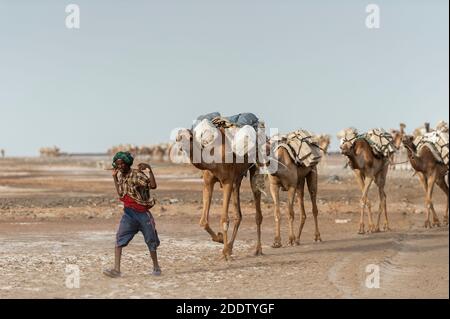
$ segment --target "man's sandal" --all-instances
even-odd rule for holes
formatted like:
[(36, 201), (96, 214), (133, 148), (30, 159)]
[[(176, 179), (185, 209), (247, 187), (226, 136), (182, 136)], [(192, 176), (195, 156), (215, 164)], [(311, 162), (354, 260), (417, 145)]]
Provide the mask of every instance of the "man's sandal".
[(161, 269), (159, 268), (155, 268), (154, 270), (153, 268), (152, 275), (155, 276), (160, 276), (161, 274)]
[(114, 269), (105, 269), (103, 272), (103, 274), (109, 277), (113, 278), (117, 278), (121, 276), (121, 273), (118, 271)]

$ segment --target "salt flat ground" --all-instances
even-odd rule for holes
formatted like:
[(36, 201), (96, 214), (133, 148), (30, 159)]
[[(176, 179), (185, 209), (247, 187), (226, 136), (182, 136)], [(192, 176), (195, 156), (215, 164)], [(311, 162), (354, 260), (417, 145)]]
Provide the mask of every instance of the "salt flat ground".
[[(307, 196), (307, 219), (300, 246), (287, 246), (287, 214), (285, 204), (282, 208), (282, 248), (271, 248), (274, 234), (273, 205), (270, 196), (263, 196), (263, 256), (255, 257), (256, 230), (253, 206), (247, 180), (243, 182), (242, 195), (243, 219), (234, 248), (232, 261), (227, 262), (220, 259), (222, 245), (211, 241), (209, 235), (198, 226), (201, 210), (201, 183), (199, 171), (188, 165), (153, 163), (159, 188), (154, 193), (159, 203), (152, 209), (161, 241), (159, 255), (163, 276), (157, 277), (150, 276), (151, 264), (143, 238), (139, 233), (124, 251), (121, 279), (110, 279), (101, 274), (104, 268), (112, 266), (115, 233), (121, 214), (121, 206), (115, 195), (110, 173), (99, 168), (98, 159), (81, 158), (41, 159), (4, 159), (0, 161), (0, 298), (449, 298), (449, 257), (448, 226), (424, 229), (424, 191), (410, 171), (389, 171), (386, 190), (391, 231), (372, 234), (358, 235), (360, 192), (349, 169), (343, 169), (344, 159), (337, 154), (325, 159), (319, 170), (319, 225), (323, 243), (313, 242), (314, 225)], [(218, 231), (222, 192), (217, 184), (211, 212), (211, 226)], [(446, 197), (436, 188), (434, 199), (436, 209), (442, 222)], [(368, 288), (370, 270), (374, 267), (379, 269), (379, 288)], [(75, 265), (79, 270), (79, 288), (73, 287), (71, 279)], [(379, 203), (375, 188), (370, 193), (375, 213)], [(295, 228), (299, 226), (299, 209), (296, 203)]]

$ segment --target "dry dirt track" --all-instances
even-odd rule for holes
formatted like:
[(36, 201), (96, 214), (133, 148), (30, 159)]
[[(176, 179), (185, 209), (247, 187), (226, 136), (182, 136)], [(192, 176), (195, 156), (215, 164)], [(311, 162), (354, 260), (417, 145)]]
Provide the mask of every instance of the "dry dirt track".
[[(112, 265), (115, 229), (120, 218), (120, 211), (108, 173), (95, 167), (95, 162), (89, 160), (61, 159), (51, 163), (35, 160), (0, 161), (0, 242), (0, 298), (449, 298), (448, 226), (427, 230), (423, 228), (424, 210), (422, 190), (410, 172), (390, 172), (387, 189), (389, 214), (392, 232), (358, 235), (358, 191), (350, 171), (342, 169), (343, 163), (339, 155), (327, 159), (327, 165), (321, 168), (319, 187), (319, 224), (323, 243), (313, 243), (313, 221), (309, 212), (300, 246), (274, 249), (270, 247), (273, 239), (273, 223), (271, 198), (265, 198), (263, 206), (263, 257), (253, 257), (255, 234), (254, 214), (246, 181), (242, 196), (244, 217), (234, 249), (234, 260), (230, 262), (219, 260), (221, 245), (210, 241), (207, 233), (198, 226), (201, 203), (201, 185), (198, 180), (198, 171), (188, 166), (154, 165), (159, 185), (156, 194), (160, 202), (153, 210), (162, 243), (159, 252), (163, 276), (156, 278), (148, 275), (150, 262), (142, 236), (138, 235), (126, 250), (123, 259), (123, 277), (115, 280), (104, 277), (101, 272), (103, 268)], [(80, 270), (80, 288), (71, 289), (66, 287), (66, 265), (77, 265)], [(366, 288), (366, 267), (372, 263), (380, 268), (380, 288)], [(219, 224), (220, 194), (217, 188), (211, 215), (212, 224), (216, 231)], [(443, 194), (436, 190), (435, 205), (441, 221), (445, 202)], [(282, 239), (287, 240), (286, 218), (283, 218)], [(375, 202), (376, 195), (374, 190), (370, 195)], [(336, 219), (349, 221), (337, 224)]]

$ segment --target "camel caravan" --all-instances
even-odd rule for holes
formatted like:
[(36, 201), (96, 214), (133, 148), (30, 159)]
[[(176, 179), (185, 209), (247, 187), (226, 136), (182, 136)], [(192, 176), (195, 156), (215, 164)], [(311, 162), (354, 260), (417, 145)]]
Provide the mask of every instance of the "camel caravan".
[(40, 156), (43, 157), (57, 157), (61, 156), (61, 152), (59, 147), (55, 146), (51, 147), (43, 147), (39, 149)]
[[(432, 197), (434, 185), (437, 184), (447, 196), (447, 201), (444, 216), (444, 224), (448, 226), (448, 183), (445, 179), (449, 170), (449, 137), (448, 124), (444, 121), (439, 121), (435, 129), (431, 129), (429, 123), (425, 123), (423, 127), (414, 130), (413, 135), (407, 135), (404, 130), (406, 125), (401, 122), (399, 131), (394, 131), (390, 134), (381, 129), (372, 130), (365, 134), (359, 134), (353, 127), (339, 132), (337, 137), (341, 139), (341, 153), (348, 157), (348, 163), (355, 175), (362, 192), (361, 205), (361, 213), (359, 233), (364, 233), (364, 213), (367, 206), (368, 212), (369, 232), (378, 232), (381, 215), (384, 211), (385, 218), (384, 229), (389, 230), (388, 217), (386, 207), (386, 196), (384, 188), (389, 165), (396, 165), (395, 159), (399, 160), (398, 151), (406, 150), (408, 163), (418, 177), (425, 191), (425, 201), (427, 212), (424, 227), (441, 226), (433, 206)], [(371, 204), (367, 197), (372, 181), (378, 186), (380, 200), (379, 213), (376, 226), (373, 222), (371, 214)], [(430, 212), (433, 216), (433, 224), (430, 220)]]
[[(242, 218), (240, 199), (240, 189), (243, 178), (248, 175), (255, 205), (256, 239), (255, 255), (262, 255), (261, 236), (261, 227), (263, 219), (261, 208), (261, 198), (267, 180), (274, 205), (275, 234), (272, 248), (282, 247), (280, 224), (281, 219), (280, 200), (280, 190), (287, 192), (288, 240), (286, 245), (299, 245), (306, 218), (304, 198), (306, 184), (309, 194), (315, 226), (314, 241), (321, 241), (318, 220), (317, 196), (318, 192), (318, 165), (326, 154), (331, 139), (330, 135), (315, 135), (304, 129), (300, 129), (284, 134), (267, 135), (265, 123), (252, 113), (242, 113), (227, 117), (215, 112), (199, 116), (189, 128), (177, 130), (174, 143), (168, 147), (170, 161), (177, 163), (189, 163), (202, 171), (203, 185), (203, 207), (199, 225), (210, 235), (212, 240), (223, 244), (222, 257), (227, 260), (231, 258), (233, 247)], [(432, 203), (433, 185), (437, 184), (448, 196), (448, 183), (444, 178), (448, 172), (448, 125), (441, 120), (435, 130), (426, 127), (420, 134), (407, 135), (405, 131), (406, 125), (401, 122), (400, 129), (389, 132), (379, 128), (360, 133), (354, 128), (345, 129), (338, 133), (341, 154), (347, 158), (348, 165), (352, 170), (361, 190), (360, 209), (359, 234), (380, 232), (380, 221), (383, 216), (383, 231), (390, 231), (387, 207), (387, 197), (384, 189), (389, 168), (398, 164), (398, 150), (405, 150), (407, 155), (405, 159), (418, 176), (425, 190), (427, 213), (425, 227), (439, 226), (440, 224)], [(223, 197), (219, 231), (215, 232), (210, 226), (209, 219), (212, 195), (216, 184), (220, 185)], [(372, 206), (368, 197), (369, 189), (373, 183), (378, 187), (379, 205), (376, 222), (372, 216)], [(300, 210), (300, 225), (297, 231), (294, 227), (295, 214), (294, 207), (296, 195)], [(229, 210), (231, 201), (234, 208), (233, 228), (230, 236), (230, 217)], [(448, 226), (448, 203), (443, 223)], [(366, 211), (369, 219), (366, 229), (365, 216)], [(432, 214), (433, 222), (429, 221)]]
[(145, 156), (149, 158), (149, 160), (159, 162), (168, 161), (171, 148), (173, 145), (173, 143), (158, 143), (160, 144), (138, 146), (131, 144), (122, 144), (114, 146), (108, 149), (107, 152), (108, 155), (113, 155), (120, 151), (129, 152), (135, 156), (139, 155), (141, 156)]

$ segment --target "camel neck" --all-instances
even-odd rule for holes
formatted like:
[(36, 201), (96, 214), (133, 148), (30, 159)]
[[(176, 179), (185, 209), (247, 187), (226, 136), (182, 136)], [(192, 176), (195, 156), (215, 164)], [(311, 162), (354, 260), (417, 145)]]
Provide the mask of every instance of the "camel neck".
[(420, 164), (420, 157), (417, 155), (415, 150), (411, 149), (411, 147), (406, 147), (408, 155), (408, 157), (413, 168), (418, 171), (422, 171), (422, 168)]

